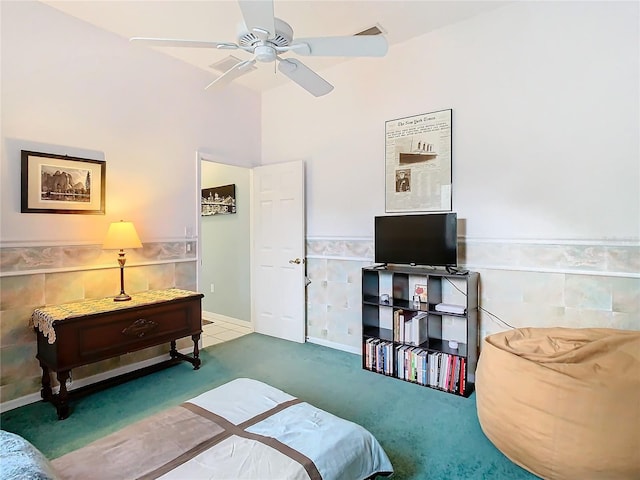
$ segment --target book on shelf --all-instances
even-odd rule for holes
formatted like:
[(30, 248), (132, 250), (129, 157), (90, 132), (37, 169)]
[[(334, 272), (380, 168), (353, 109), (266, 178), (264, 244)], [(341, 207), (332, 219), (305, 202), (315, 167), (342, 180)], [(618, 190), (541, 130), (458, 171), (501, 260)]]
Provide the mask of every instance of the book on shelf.
[(412, 363), (413, 347), (407, 345), (407, 349), (405, 350), (405, 354), (404, 363), (405, 361), (404, 379), (408, 381), (411, 381), (412, 373)]
[(441, 366), (438, 378), (438, 388), (443, 389), (444, 389), (444, 380), (446, 376), (448, 365), (448, 355), (443, 353), (441, 360)]
[(393, 315), (393, 338), (395, 342), (405, 343), (405, 322), (404, 311), (401, 309), (397, 310), (394, 310)]
[(455, 372), (457, 364), (457, 359), (458, 357), (454, 355), (450, 355), (450, 369), (449, 374), (447, 378), (447, 386), (446, 390), (449, 392), (453, 392), (454, 390), (454, 384)]
[(459, 392), (460, 388), (460, 374), (462, 358), (460, 357), (456, 357), (456, 364), (455, 375), (453, 380), (453, 384), (452, 391), (457, 392)]
[(392, 342), (385, 341), (382, 348), (382, 352), (383, 358), (381, 367), (384, 374), (389, 375), (392, 373)]
[(413, 317), (407, 317), (409, 318), (405, 318), (404, 325), (404, 338), (403, 342), (408, 344), (413, 345)]
[(427, 341), (428, 339), (428, 316), (426, 312), (420, 312), (412, 318), (411, 343), (418, 346)]
[(427, 384), (432, 387), (434, 386), (435, 370), (436, 370), (437, 362), (437, 352), (433, 352), (428, 355), (428, 380)]
[(397, 349), (396, 362), (396, 376), (399, 378), (404, 378), (404, 351), (407, 347), (404, 345), (399, 345)]
[(418, 382), (419, 375), (418, 371), (419, 369), (419, 355), (421, 350), (417, 346), (412, 355), (412, 381), (417, 382)]
[(408, 368), (407, 359), (409, 346), (407, 345), (402, 351), (402, 357), (401, 362), (402, 366), (401, 368), (402, 372), (402, 376), (400, 378), (404, 379), (402, 380), (407, 380), (409, 375)]
[(439, 374), (441, 365), (441, 362), (442, 352), (436, 352), (435, 355), (434, 368), (432, 372), (432, 386), (437, 387), (438, 385)]
[(450, 365), (450, 359), (448, 354), (443, 354), (441, 368), (438, 383), (439, 388), (446, 391), (446, 380), (448, 376)]
[(416, 382), (419, 384), (423, 384), (422, 380), (423, 376), (423, 356), (424, 350), (420, 349), (419, 350), (416, 354)]
[(406, 350), (405, 349), (404, 364), (404, 380), (406, 380), (410, 381), (411, 379), (411, 362), (412, 348), (414, 347), (408, 346)]
[(423, 385), (427, 385), (428, 363), (428, 351), (422, 350), (419, 355), (419, 360), (420, 358), (419, 365), (420, 365), (419, 372), (419, 383)]
[(429, 352), (425, 350), (424, 355), (424, 364), (423, 383), (424, 385), (428, 385), (429, 373)]

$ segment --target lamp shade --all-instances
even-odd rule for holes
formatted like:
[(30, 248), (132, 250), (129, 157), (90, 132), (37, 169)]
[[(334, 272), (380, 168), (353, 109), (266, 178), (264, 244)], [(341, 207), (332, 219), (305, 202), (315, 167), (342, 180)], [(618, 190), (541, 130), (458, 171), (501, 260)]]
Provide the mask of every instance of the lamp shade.
[(141, 248), (142, 244), (132, 222), (119, 221), (121, 222), (115, 222), (110, 225), (106, 236), (103, 243), (103, 249), (118, 249)]

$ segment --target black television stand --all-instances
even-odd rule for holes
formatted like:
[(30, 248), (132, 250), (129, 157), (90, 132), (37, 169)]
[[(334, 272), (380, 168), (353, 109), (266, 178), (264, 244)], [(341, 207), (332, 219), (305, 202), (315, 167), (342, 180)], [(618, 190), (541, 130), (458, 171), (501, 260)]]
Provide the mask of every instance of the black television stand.
[[(456, 274), (441, 269), (414, 267), (407, 265), (388, 264), (383, 269), (378, 265), (362, 268), (362, 367), (373, 372), (386, 375), (461, 396), (468, 397), (474, 390), (476, 368), (478, 357), (478, 272), (462, 273), (462, 269), (455, 268)], [(453, 311), (441, 309), (440, 304), (459, 307)], [(413, 301), (416, 295), (420, 301)]]

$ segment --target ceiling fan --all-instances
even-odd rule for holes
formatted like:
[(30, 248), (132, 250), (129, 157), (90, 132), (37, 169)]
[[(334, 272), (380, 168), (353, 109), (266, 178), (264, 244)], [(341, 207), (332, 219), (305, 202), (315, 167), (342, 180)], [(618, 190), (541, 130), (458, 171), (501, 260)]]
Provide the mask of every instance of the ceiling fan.
[(206, 88), (221, 87), (254, 69), (256, 62), (267, 63), (278, 62), (277, 69), (290, 79), (317, 97), (327, 94), (335, 88), (311, 69), (296, 58), (283, 58), (289, 52), (304, 56), (347, 57), (380, 57), (386, 54), (388, 47), (386, 39), (383, 35), (363, 35), (308, 38), (293, 38), (293, 28), (284, 21), (274, 16), (273, 0), (238, 0), (244, 21), (239, 24), (237, 42), (200, 41), (196, 40), (138, 37), (133, 37), (129, 41), (154, 46), (229, 49), (240, 49), (253, 54), (253, 58), (238, 62), (209, 84)]

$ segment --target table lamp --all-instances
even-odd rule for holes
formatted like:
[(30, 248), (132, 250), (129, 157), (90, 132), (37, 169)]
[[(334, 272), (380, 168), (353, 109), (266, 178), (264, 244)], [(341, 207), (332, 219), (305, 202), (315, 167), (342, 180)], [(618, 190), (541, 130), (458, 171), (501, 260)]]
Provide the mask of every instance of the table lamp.
[(120, 222), (115, 222), (110, 225), (103, 244), (103, 249), (119, 249), (118, 261), (120, 268), (120, 281), (121, 289), (120, 294), (114, 297), (114, 301), (126, 301), (131, 300), (131, 297), (125, 293), (124, 286), (124, 266), (126, 261), (124, 249), (135, 248), (141, 248), (142, 244), (132, 222), (126, 222), (121, 220)]

